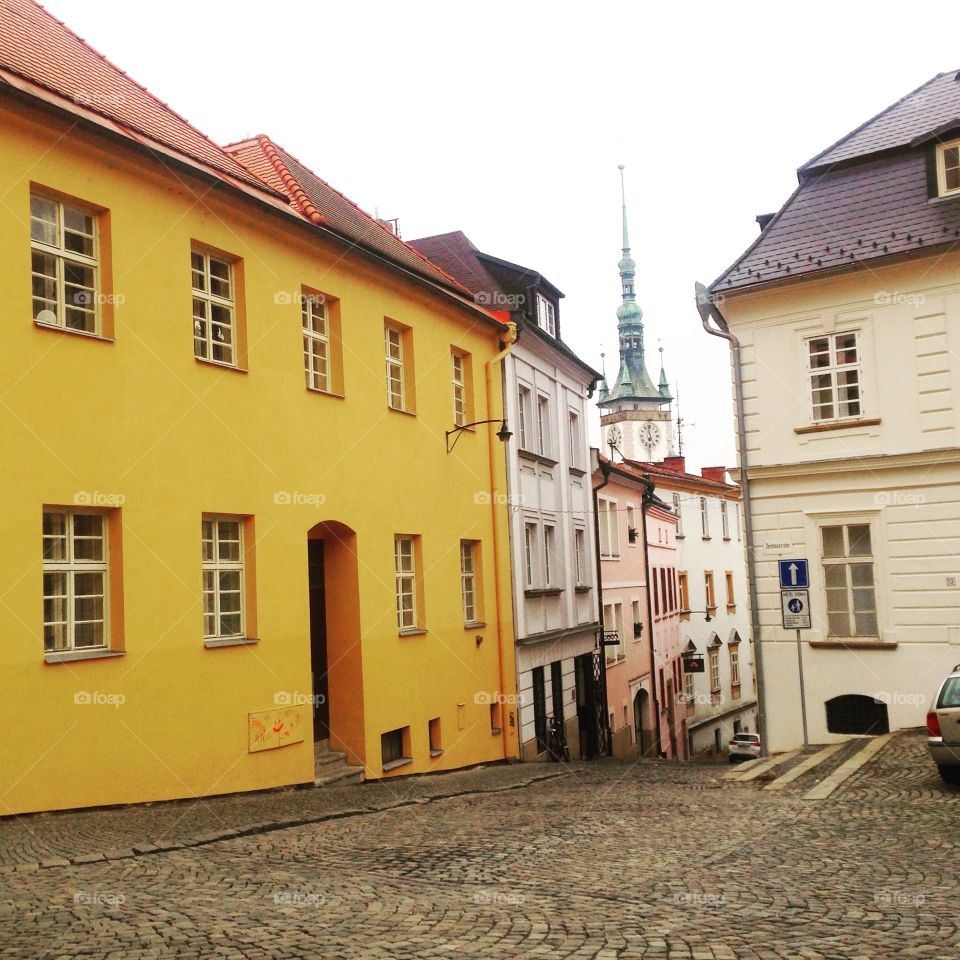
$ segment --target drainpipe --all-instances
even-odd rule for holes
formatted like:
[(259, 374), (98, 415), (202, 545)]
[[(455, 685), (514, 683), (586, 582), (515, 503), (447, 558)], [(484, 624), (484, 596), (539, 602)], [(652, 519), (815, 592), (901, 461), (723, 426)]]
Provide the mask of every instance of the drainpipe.
[[(728, 342), (731, 350), (735, 384), (735, 400), (744, 521), (747, 548), (746, 553), (748, 582), (751, 610), (751, 624), (755, 640), (755, 670), (758, 694), (758, 720), (762, 755), (768, 754), (767, 727), (761, 634), (757, 592), (757, 584), (747, 447), (744, 411), (744, 397), (741, 360), (741, 346), (737, 337), (731, 333), (714, 297), (703, 284), (697, 283), (695, 288), (697, 309), (704, 329), (708, 334), (724, 339)], [(709, 324), (712, 317), (716, 326)]]
[[(497, 514), (500, 498), (497, 494), (496, 443), (493, 425), (487, 424), (488, 454), (492, 533), (498, 662), (499, 672), (499, 689), (502, 697), (504, 693), (505, 674), (504, 659), (503, 592), (501, 582), (501, 567), (500, 563), (501, 549)], [(486, 396), (486, 420), (500, 419), (495, 415), (493, 400), (493, 371), (511, 351), (512, 345), (517, 341), (517, 324), (511, 320), (501, 338), (503, 349), (485, 364)], [(512, 726), (507, 720), (514, 719), (518, 704), (509, 705), (509, 718), (501, 717), (502, 728), (501, 734), (504, 759), (511, 759), (510, 730), (516, 729), (519, 744), (520, 728), (519, 717), (516, 717), (516, 725)], [(503, 406), (503, 386), (501, 386), (501, 402)], [(505, 404), (502, 415), (506, 415)]]
[[(611, 465), (600, 460), (597, 455), (597, 466), (603, 478), (602, 483), (592, 488), (594, 527), (595, 555), (598, 605), (598, 615), (601, 665), (601, 692), (603, 711), (603, 722), (602, 727), (607, 755), (612, 755), (612, 739), (608, 730), (609, 717), (606, 672), (605, 647), (603, 646), (604, 630), (602, 579), (599, 527), (598, 493), (609, 483)], [(598, 743), (598, 753), (601, 747)]]
[(654, 620), (651, 596), (650, 571), (647, 534), (647, 511), (654, 495), (655, 485), (649, 478), (644, 478), (645, 487), (641, 502), (641, 517), (643, 533), (643, 556), (646, 585), (646, 598), (647, 620), (649, 627), (648, 635), (651, 669), (651, 681), (654, 727), (653, 731), (655, 742), (656, 758), (660, 757), (662, 750), (660, 710), (658, 692), (656, 656), (654, 638)]

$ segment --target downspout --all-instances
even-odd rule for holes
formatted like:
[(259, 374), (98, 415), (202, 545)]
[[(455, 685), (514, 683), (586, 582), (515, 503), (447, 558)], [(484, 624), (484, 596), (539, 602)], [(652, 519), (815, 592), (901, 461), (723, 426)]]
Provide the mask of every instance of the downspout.
[[(492, 534), (498, 662), (499, 672), (499, 689), (502, 697), (504, 693), (505, 674), (504, 661), (503, 591), (501, 581), (501, 550), (497, 511), (501, 498), (497, 495), (496, 442), (492, 424), (488, 424), (488, 455)], [(511, 320), (501, 338), (503, 349), (485, 364), (486, 401), (486, 420), (502, 419), (494, 413), (493, 394), (493, 370), (510, 352), (517, 338), (517, 324)], [(517, 703), (508, 704), (509, 719), (501, 716), (501, 734), (504, 759), (510, 759), (512, 755), (510, 744), (510, 731), (515, 729), (520, 738), (519, 718), (515, 718)], [(501, 388), (501, 402), (503, 402), (503, 388)], [(505, 406), (502, 413), (506, 415)]]
[[(592, 487), (594, 527), (595, 554), (598, 606), (599, 646), (602, 668), (600, 672), (601, 680), (601, 692), (603, 711), (603, 723), (602, 728), (605, 742), (604, 747), (608, 755), (612, 755), (612, 740), (608, 730), (609, 717), (606, 670), (605, 647), (603, 646), (604, 628), (602, 578), (599, 527), (598, 493), (609, 483), (611, 465), (601, 460), (597, 457), (597, 466), (604, 480), (598, 486)], [(599, 743), (597, 753), (603, 752)]]
[(657, 676), (658, 678), (654, 637), (654, 620), (651, 596), (650, 571), (647, 532), (647, 511), (652, 501), (655, 488), (654, 482), (645, 477), (646, 488), (643, 494), (641, 504), (641, 515), (643, 534), (643, 557), (646, 586), (645, 592), (648, 626), (648, 642), (650, 654), (652, 695), (654, 716), (654, 731), (656, 759), (662, 755), (661, 724)]
[[(735, 385), (735, 399), (741, 483), (746, 544), (746, 559), (751, 612), (751, 624), (755, 640), (755, 671), (758, 695), (758, 719), (762, 755), (768, 754), (768, 745), (762, 646), (757, 590), (757, 584), (752, 515), (744, 409), (744, 397), (741, 360), (741, 346), (737, 337), (730, 332), (727, 322), (720, 311), (715, 298), (700, 282), (695, 287), (697, 308), (704, 329), (708, 334), (724, 339), (728, 342), (731, 350)], [(717, 326), (710, 325), (711, 317)]]

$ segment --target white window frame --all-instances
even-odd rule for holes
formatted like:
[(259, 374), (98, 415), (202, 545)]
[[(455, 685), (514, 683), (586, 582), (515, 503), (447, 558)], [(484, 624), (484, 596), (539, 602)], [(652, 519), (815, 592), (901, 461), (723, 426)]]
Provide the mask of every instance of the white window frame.
[[(245, 634), (246, 619), (245, 534), (245, 521), (243, 517), (224, 515), (205, 515), (202, 519), (202, 551), (203, 588), (202, 592), (204, 624), (203, 637), (205, 641), (243, 638)], [(223, 595), (237, 593), (239, 600), (239, 611), (227, 611), (228, 615), (239, 612), (238, 631), (229, 633), (223, 632), (221, 620), (223, 613), (222, 607)], [(220, 558), (220, 542), (238, 542), (238, 560), (228, 560)], [(220, 577), (221, 573), (239, 573), (237, 591), (223, 591)], [(220, 526), (227, 523), (236, 525), (238, 529), (237, 541), (225, 538), (221, 539)], [(214, 619), (214, 632), (208, 632), (206, 620), (211, 614)], [(208, 573), (213, 575), (214, 589), (207, 589)], [(212, 609), (208, 610), (208, 596), (213, 600)], [(210, 557), (206, 549), (208, 542), (212, 547)], [(212, 536), (208, 537), (208, 524)]]
[[(834, 518), (822, 518), (817, 524), (817, 532), (825, 602), (824, 610), (828, 636), (832, 639), (855, 641), (878, 639), (882, 635), (878, 587), (877, 528), (869, 517), (840, 515)], [(872, 594), (874, 619), (876, 623), (876, 631), (871, 633), (858, 633), (856, 625), (855, 590), (867, 590), (866, 586), (853, 584), (851, 569), (855, 565), (870, 565), (872, 582), (869, 588)], [(834, 634), (830, 627), (829, 592), (827, 566), (842, 566), (844, 570), (847, 621), (850, 632), (846, 634)], [(843, 532), (844, 557), (824, 557), (823, 530), (832, 527), (841, 527)], [(849, 527), (868, 527), (872, 552), (868, 555), (850, 555)]]
[(684, 682), (684, 695), (687, 703), (694, 703), (696, 698), (695, 693), (695, 674), (691, 672), (684, 672), (683, 676)]
[(519, 434), (519, 445), (521, 449), (527, 450), (531, 449), (529, 443), (531, 427), (530, 415), (531, 411), (530, 408), (532, 400), (532, 392), (530, 388), (521, 384), (518, 387), (518, 412)]
[[(937, 145), (936, 157), (938, 196), (950, 196), (960, 193), (960, 140), (953, 140)], [(947, 171), (958, 170), (958, 185), (950, 189), (947, 185)], [(947, 151), (955, 155), (956, 161), (947, 166)]]
[(556, 527), (554, 523), (544, 523), (542, 539), (543, 545), (543, 586), (548, 588), (556, 586), (560, 582), (559, 578)]
[[(222, 257), (211, 254), (201, 248), (193, 247), (191, 251), (191, 273), (194, 356), (203, 361), (233, 367), (237, 367), (237, 336), (235, 270), (232, 262)], [(216, 294), (211, 289), (214, 280), (227, 284), (228, 295)], [(227, 278), (212, 275), (211, 267), (213, 263), (227, 267)], [(213, 319), (215, 306), (226, 311), (229, 319), (227, 323)], [(214, 327), (229, 331), (229, 340), (214, 340)], [(213, 356), (216, 349), (223, 350), (230, 358), (224, 359)], [(203, 316), (197, 314), (198, 304), (203, 304)], [(203, 286), (197, 286), (198, 277)], [(201, 262), (198, 268), (197, 259)]]
[[(33, 295), (31, 299), (31, 310), (34, 321), (42, 326), (101, 337), (101, 317), (99, 292), (99, 216), (92, 210), (79, 204), (67, 203), (38, 191), (31, 191), (30, 198), (31, 251), (54, 258), (55, 276), (36, 272), (31, 261), (31, 277), (51, 281), (55, 283), (55, 299)], [(69, 263), (93, 272), (93, 287), (88, 287), (78, 284), (68, 284), (71, 288), (79, 290), (81, 295), (92, 303), (67, 303), (66, 267)], [(69, 211), (92, 219), (92, 233), (66, 228), (66, 216)], [(67, 233), (91, 239), (92, 243), (92, 256), (66, 248)], [(67, 307), (71, 310), (93, 317), (93, 330), (67, 325)], [(56, 236), (53, 244), (34, 236), (34, 223), (53, 226)], [(34, 214), (34, 200), (53, 205), (55, 221), (51, 222)], [(50, 304), (54, 306), (55, 322), (37, 319), (39, 314), (50, 311)], [(42, 310), (36, 311), (37, 300), (48, 305)]]
[(722, 528), (722, 535), (724, 540), (730, 540), (730, 528), (729, 521), (728, 504), (725, 499), (721, 499), (720, 501)]
[(700, 497), (700, 511), (701, 517), (702, 539), (710, 539), (710, 537), (708, 501), (706, 497)]
[(721, 688), (720, 671), (720, 647), (713, 647), (708, 649), (710, 687), (712, 695), (720, 692)]
[[(860, 419), (864, 414), (864, 389), (860, 330), (848, 329), (842, 331), (817, 334), (804, 340), (807, 383), (810, 400), (811, 423), (839, 422)], [(839, 363), (837, 344), (840, 338), (853, 337), (854, 362)], [(816, 341), (827, 341), (827, 352), (820, 351), (818, 355), (827, 355), (827, 365), (816, 367), (812, 366), (811, 348)], [(849, 373), (856, 373), (856, 399), (841, 400), (841, 390), (849, 390), (853, 384), (839, 385), (839, 377)], [(829, 387), (814, 387), (815, 377), (829, 377)], [(817, 402), (817, 393), (822, 390), (829, 390), (830, 398), (828, 402)], [(856, 412), (840, 413), (841, 403), (851, 406), (856, 405)], [(827, 409), (831, 411), (830, 415), (822, 415), (822, 411)]]
[(453, 411), (453, 417), (454, 425), (460, 427), (467, 423), (467, 398), (466, 363), (464, 354), (456, 350), (451, 350), (451, 376)]
[(538, 393), (536, 406), (537, 426), (537, 452), (543, 457), (551, 457), (550, 416), (550, 398), (544, 394)]
[(717, 607), (716, 596), (715, 571), (704, 571), (705, 607), (706, 610), (712, 610)]
[(739, 652), (739, 644), (731, 644), (729, 647), (730, 673), (730, 679), (731, 687), (736, 687), (741, 685), (740, 661)]
[[(45, 583), (43, 588), (44, 610), (44, 654), (53, 654), (71, 651), (104, 650), (109, 649), (110, 639), (109, 609), (110, 603), (109, 548), (109, 533), (110, 517), (106, 512), (50, 508), (43, 511), (44, 522), (49, 517), (63, 518), (63, 536), (43, 533), (42, 564), (44, 579), (49, 575), (64, 575), (64, 593), (48, 593)], [(74, 519), (78, 517), (95, 517), (100, 520), (101, 532), (98, 537), (80, 536), (79, 540), (99, 540), (101, 544), (101, 559), (95, 561), (76, 557), (76, 535)], [(100, 620), (76, 620), (76, 602), (79, 597), (100, 598), (102, 616)], [(77, 645), (76, 640), (77, 624), (95, 623), (101, 623), (101, 643), (89, 645)], [(97, 574), (101, 575), (102, 591), (98, 594), (76, 594), (76, 579), (86, 574)], [(47, 628), (62, 625), (66, 642), (64, 646), (47, 646)], [(47, 601), (63, 602), (65, 619), (47, 619)], [(47, 541), (63, 540), (63, 559), (47, 558)]]
[(579, 419), (579, 414), (572, 410), (568, 410), (569, 457), (569, 467), (578, 468), (580, 465), (580, 447), (581, 439)]
[(619, 559), (620, 553), (618, 516), (618, 500), (600, 496), (598, 500), (598, 520), (600, 536), (601, 559)]
[[(626, 510), (627, 533), (628, 531), (627, 544), (628, 547), (636, 547), (640, 542), (640, 538), (639, 529), (636, 525), (636, 512), (633, 505), (627, 503)], [(630, 529), (636, 530), (636, 537), (631, 541), (629, 534)]]
[(554, 304), (546, 297), (542, 294), (538, 292), (536, 296), (537, 321), (540, 328), (544, 330), (552, 336), (556, 338), (556, 310)]
[(384, 327), (387, 395), (388, 407), (402, 412), (406, 410), (406, 378), (403, 336), (403, 331), (397, 327), (388, 323)]
[(464, 620), (466, 624), (476, 623), (478, 619), (478, 608), (476, 558), (476, 541), (466, 540), (460, 540), (461, 586)]
[(306, 385), (310, 389), (326, 393), (330, 393), (331, 375), (329, 315), (326, 301), (321, 295), (303, 290), (301, 297), (301, 307), (305, 373)]
[[(398, 631), (416, 630), (418, 626), (417, 599), (417, 587), (416, 583), (417, 571), (416, 538), (408, 535), (396, 535), (394, 539), (395, 553), (395, 588)], [(403, 602), (409, 597), (409, 607)]]
[(675, 536), (678, 538), (684, 538), (681, 505), (681, 496), (678, 492), (672, 494), (673, 509), (677, 519)]
[(526, 589), (533, 589), (537, 587), (539, 580), (539, 527), (535, 520), (524, 520), (524, 580)]
[(574, 551), (576, 570), (576, 585), (583, 586), (588, 584), (588, 578), (585, 576), (587, 569), (586, 530), (581, 527), (574, 527)]

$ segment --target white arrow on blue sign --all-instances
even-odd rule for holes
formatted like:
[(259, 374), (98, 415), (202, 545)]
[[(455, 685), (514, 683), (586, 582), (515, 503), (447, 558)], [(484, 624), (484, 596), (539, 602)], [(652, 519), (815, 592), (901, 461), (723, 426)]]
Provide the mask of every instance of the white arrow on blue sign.
[(779, 580), (781, 589), (805, 589), (809, 587), (808, 563), (807, 559), (790, 559), (786, 560), (779, 560)]

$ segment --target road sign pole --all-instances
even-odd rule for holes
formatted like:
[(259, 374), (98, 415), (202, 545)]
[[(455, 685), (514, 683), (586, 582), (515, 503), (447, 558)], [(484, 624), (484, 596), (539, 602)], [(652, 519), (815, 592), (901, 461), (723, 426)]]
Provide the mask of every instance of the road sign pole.
[(805, 697), (804, 676), (802, 650), (801, 630), (797, 628), (796, 633), (799, 678), (799, 687), (803, 733), (803, 742), (805, 748), (809, 746), (807, 718)]

